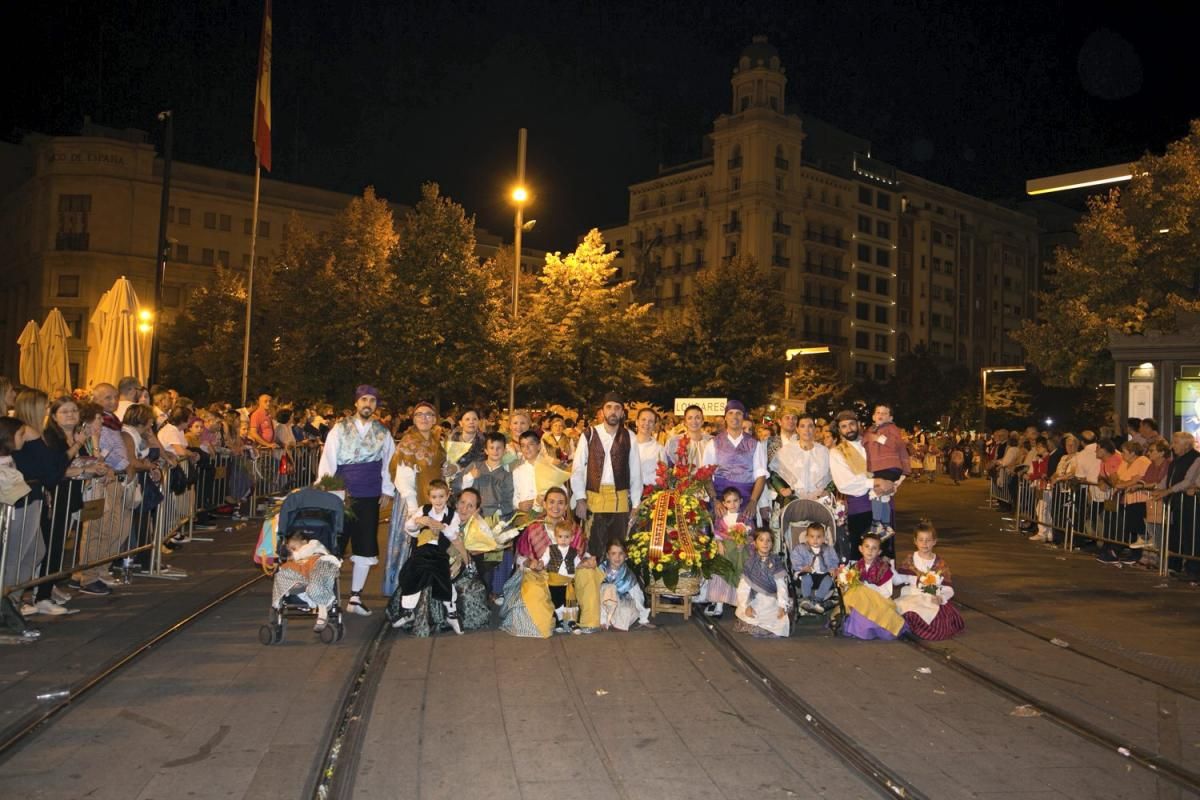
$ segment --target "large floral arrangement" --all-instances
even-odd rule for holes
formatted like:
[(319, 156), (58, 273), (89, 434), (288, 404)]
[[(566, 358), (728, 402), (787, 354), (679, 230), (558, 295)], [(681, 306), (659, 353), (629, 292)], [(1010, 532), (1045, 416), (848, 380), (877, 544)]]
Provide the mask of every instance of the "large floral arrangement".
[(688, 437), (682, 436), (678, 444), (675, 467), (659, 462), (653, 489), (639, 507), (628, 549), (629, 561), (646, 586), (659, 580), (669, 591), (676, 588), (682, 575), (707, 578), (715, 574), (731, 578), (733, 574), (732, 564), (721, 555), (712, 533), (712, 517), (707, 504), (707, 488), (715, 467), (697, 467), (688, 462)]

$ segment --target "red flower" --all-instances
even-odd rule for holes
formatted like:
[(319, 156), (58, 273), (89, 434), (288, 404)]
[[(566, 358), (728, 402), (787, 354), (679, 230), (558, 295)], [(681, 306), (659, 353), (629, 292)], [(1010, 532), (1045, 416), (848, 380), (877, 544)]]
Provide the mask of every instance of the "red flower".
[(688, 473), (688, 469), (686, 464), (681, 463), (676, 465), (674, 472), (676, 478), (681, 478), (686, 477)]
[(705, 481), (710, 480), (716, 469), (715, 465), (711, 465), (702, 467), (696, 471), (694, 478), (699, 481)]
[(664, 555), (669, 555), (673, 552), (673, 548), (669, 538), (663, 545), (662, 551)]
[(688, 522), (693, 524), (696, 522), (697, 516), (694, 511), (688, 511), (685, 515)]

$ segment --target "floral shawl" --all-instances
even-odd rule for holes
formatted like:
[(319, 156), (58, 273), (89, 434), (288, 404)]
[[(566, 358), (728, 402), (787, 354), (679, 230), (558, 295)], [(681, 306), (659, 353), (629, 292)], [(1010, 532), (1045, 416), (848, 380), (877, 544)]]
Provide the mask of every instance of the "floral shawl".
[(953, 586), (951, 574), (943, 559), (935, 554), (934, 562), (928, 570), (923, 570), (916, 566), (913, 559), (913, 554), (909, 553), (896, 567), (896, 571), (900, 574), (912, 576), (919, 576), (927, 571), (937, 571), (942, 577), (942, 584), (948, 586)]
[[(540, 560), (553, 541), (551, 531), (547, 530), (543, 518), (528, 525), (522, 532), (516, 542), (515, 546), (517, 554), (528, 559)], [(583, 553), (586, 549), (586, 540), (579, 525), (574, 525), (575, 534), (570, 545), (578, 551)]]
[(890, 583), (893, 573), (891, 565), (885, 557), (879, 555), (869, 568), (865, 565), (865, 559), (859, 559), (854, 566), (858, 573), (862, 582), (880, 586)]

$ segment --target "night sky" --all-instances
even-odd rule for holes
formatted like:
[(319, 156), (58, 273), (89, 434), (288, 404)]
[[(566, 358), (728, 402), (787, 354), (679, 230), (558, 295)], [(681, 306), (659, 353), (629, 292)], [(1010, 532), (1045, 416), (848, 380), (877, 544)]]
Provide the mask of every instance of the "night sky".
[[(411, 2), (400, 0), (305, 2), (274, 2), (274, 177), (349, 192), (374, 184), (380, 194), (400, 203), (416, 200), (420, 181), (435, 180), (491, 231), (510, 235), (511, 212), (503, 197), (515, 168), (516, 130), (525, 125), (529, 132), (529, 181), (538, 194), (529, 214), (540, 221), (526, 246), (566, 250), (587, 227), (615, 224), (627, 218), (627, 184), (654, 176), (658, 164), (695, 159), (716, 115), (729, 110), (729, 77), (737, 55), (755, 33), (765, 33), (780, 50), (789, 77), (788, 110), (819, 117), (874, 143), (874, 155), (909, 171), (988, 198), (1018, 198), (1028, 177), (1130, 160), (1185, 133), (1188, 119), (1200, 116), (1195, 48), (1200, 13), (1167, 9), (1180, 3), (1092, 3), (862, 2)], [(177, 159), (251, 172), (251, 116), (262, 2), (151, 2), (46, 2), (42, 8), (8, 16), (5, 51), (8, 100), (0, 110), (0, 135), (15, 137), (18, 130), (76, 133), (84, 113), (105, 124), (153, 130), (155, 112), (175, 110)]]

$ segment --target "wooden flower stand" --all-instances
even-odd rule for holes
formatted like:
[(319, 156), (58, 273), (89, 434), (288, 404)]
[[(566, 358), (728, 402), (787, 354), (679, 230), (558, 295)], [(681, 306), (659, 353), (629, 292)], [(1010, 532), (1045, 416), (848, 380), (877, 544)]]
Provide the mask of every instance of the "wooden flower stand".
[(651, 605), (650, 610), (652, 619), (660, 613), (682, 614), (685, 621), (691, 618), (692, 607), (692, 598), (700, 589), (700, 579), (689, 575), (681, 575), (674, 590), (668, 588), (658, 578), (647, 587), (647, 592), (650, 596)]

